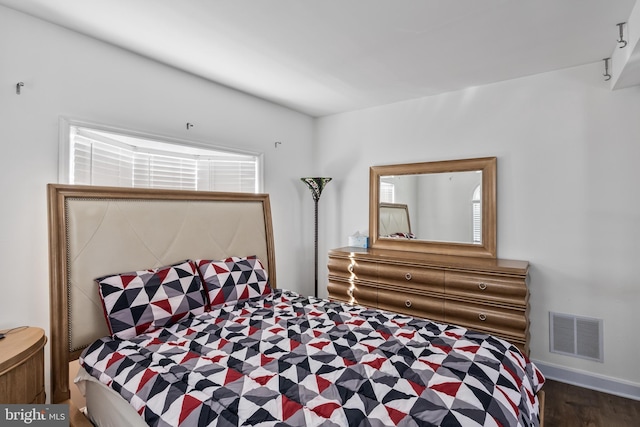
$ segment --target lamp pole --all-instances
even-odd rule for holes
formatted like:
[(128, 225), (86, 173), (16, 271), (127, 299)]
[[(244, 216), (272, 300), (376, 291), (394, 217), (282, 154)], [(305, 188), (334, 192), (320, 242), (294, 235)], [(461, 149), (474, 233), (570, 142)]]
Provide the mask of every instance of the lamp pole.
[(332, 180), (332, 178), (324, 177), (308, 177), (300, 179), (306, 183), (311, 191), (314, 202), (314, 258), (315, 262), (314, 277), (314, 296), (318, 297), (318, 204), (322, 191), (328, 182)]

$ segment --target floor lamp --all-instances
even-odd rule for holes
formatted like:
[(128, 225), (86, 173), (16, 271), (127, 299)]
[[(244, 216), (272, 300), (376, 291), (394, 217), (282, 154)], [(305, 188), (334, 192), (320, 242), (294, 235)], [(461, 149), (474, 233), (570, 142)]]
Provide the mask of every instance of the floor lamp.
[(318, 297), (318, 202), (322, 192), (327, 183), (332, 180), (332, 178), (324, 177), (308, 177), (300, 179), (306, 183), (311, 191), (314, 202), (315, 211), (314, 234), (315, 262), (315, 277), (314, 288), (315, 296)]

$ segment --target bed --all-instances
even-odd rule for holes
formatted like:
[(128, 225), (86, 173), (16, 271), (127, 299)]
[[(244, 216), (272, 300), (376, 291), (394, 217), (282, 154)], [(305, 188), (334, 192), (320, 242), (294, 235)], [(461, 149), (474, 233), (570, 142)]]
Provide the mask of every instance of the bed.
[[(511, 426), (540, 425), (542, 374), (515, 347), (500, 339), (451, 325), (300, 295), (277, 285), (275, 255), (268, 195), (50, 185), (48, 189), (49, 209), (51, 304), (51, 401), (68, 403), (70, 392), (69, 363), (79, 358), (82, 368), (76, 381), (87, 397), (87, 416), (98, 426), (157, 426), (237, 425), (276, 426), (493, 425)], [(180, 303), (171, 308), (166, 301), (150, 301), (148, 274), (183, 282)], [(162, 324), (145, 318), (151, 311), (144, 304), (170, 312), (171, 321)], [(240, 286), (237, 270), (248, 270), (242, 291), (222, 292), (222, 283)], [(124, 297), (126, 288), (140, 281), (143, 291)], [(129, 317), (112, 314), (117, 304)], [(145, 306), (145, 314), (133, 314), (133, 307)], [(72, 413), (72, 419), (83, 423), (83, 417)], [(131, 312), (121, 305), (130, 300)]]

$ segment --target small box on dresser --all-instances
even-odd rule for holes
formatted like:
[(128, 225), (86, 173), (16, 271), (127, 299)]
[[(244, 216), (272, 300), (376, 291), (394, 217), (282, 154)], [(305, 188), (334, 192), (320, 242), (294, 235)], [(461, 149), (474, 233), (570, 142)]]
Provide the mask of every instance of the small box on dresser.
[(28, 327), (7, 332), (5, 338), (0, 340), (0, 404), (44, 404), (46, 399), (44, 383), (44, 347), (46, 343), (46, 338), (42, 329), (33, 327)]
[(526, 354), (529, 354), (529, 321), (528, 262), (490, 258), (479, 258), (371, 248), (344, 247), (329, 251), (329, 283), (328, 288), (329, 298), (342, 301), (457, 325), (491, 334), (508, 340)]

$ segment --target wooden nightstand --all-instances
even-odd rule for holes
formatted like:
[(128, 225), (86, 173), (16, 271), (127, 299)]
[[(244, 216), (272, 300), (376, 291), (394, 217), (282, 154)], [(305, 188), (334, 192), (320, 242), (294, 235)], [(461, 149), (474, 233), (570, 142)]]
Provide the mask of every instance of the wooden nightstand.
[(47, 340), (42, 329), (33, 327), (29, 327), (7, 333), (4, 339), (0, 339), (0, 403), (15, 404), (45, 404), (44, 376), (44, 346)]

